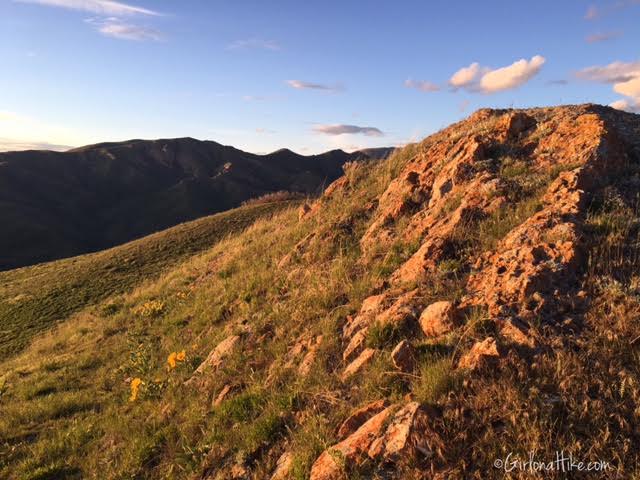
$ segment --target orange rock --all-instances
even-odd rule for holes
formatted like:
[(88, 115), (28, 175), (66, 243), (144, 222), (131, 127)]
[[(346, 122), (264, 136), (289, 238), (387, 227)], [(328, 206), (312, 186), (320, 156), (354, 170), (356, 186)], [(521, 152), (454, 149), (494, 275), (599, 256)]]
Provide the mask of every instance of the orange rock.
[(507, 319), (499, 322), (500, 328), (500, 336), (509, 342), (520, 347), (524, 347), (530, 349), (535, 349), (538, 345), (537, 339), (531, 334), (523, 323), (514, 319)]
[(344, 476), (344, 470), (360, 464), (366, 459), (366, 455), (373, 441), (381, 435), (387, 420), (391, 412), (390, 408), (386, 408), (368, 420), (346, 439), (324, 451), (313, 464), (311, 470), (309, 480), (343, 480)]
[(323, 339), (323, 335), (318, 335), (315, 339), (310, 345), (306, 354), (298, 368), (298, 373), (303, 376), (307, 376), (316, 358)]
[(293, 457), (291, 452), (284, 452), (279, 458), (276, 464), (276, 467), (270, 479), (271, 480), (288, 480), (290, 477), (293, 464)]
[(433, 429), (431, 424), (436, 415), (434, 410), (415, 402), (410, 402), (395, 413), (384, 434), (372, 442), (367, 454), (374, 459), (380, 458), (386, 462), (395, 462), (418, 458), (427, 460), (443, 450), (443, 443), (440, 437)]
[(393, 350), (391, 353), (391, 358), (395, 367), (403, 372), (408, 373), (412, 372), (415, 368), (416, 364), (416, 359), (415, 350), (411, 344), (406, 340), (402, 340)]
[(306, 202), (302, 204), (298, 210), (298, 220), (300, 221), (304, 219), (312, 209)]
[(482, 341), (475, 343), (469, 352), (462, 356), (458, 363), (458, 368), (464, 369), (475, 370), (482, 368), (492, 361), (497, 359), (501, 356), (496, 341), (493, 337), (489, 337)]
[(382, 399), (370, 403), (356, 410), (345, 420), (343, 422), (338, 429), (337, 436), (339, 439), (343, 439), (355, 432), (355, 431), (369, 419), (383, 410), (389, 405), (386, 399)]
[(448, 301), (438, 301), (428, 306), (422, 313), (419, 320), (420, 325), (424, 334), (428, 337), (436, 337), (451, 332), (457, 326), (458, 316), (456, 308), (452, 302)]
[(367, 348), (354, 360), (346, 367), (341, 377), (342, 380), (344, 381), (352, 376), (357, 373), (369, 363), (370, 363), (376, 354), (376, 350), (371, 348)]
[(216, 407), (220, 405), (227, 397), (232, 390), (232, 386), (228, 384), (226, 384), (219, 393), (216, 397), (213, 403), (213, 406)]

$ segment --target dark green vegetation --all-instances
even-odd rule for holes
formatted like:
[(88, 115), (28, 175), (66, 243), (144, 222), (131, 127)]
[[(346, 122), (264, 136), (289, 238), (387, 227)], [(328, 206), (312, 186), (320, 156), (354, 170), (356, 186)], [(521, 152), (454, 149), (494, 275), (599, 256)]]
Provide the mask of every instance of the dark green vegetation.
[[(145, 281), (151, 281), (168, 268), (191, 256), (211, 247), (228, 236), (241, 231), (256, 221), (298, 203), (285, 201), (247, 206), (189, 222), (106, 251), (0, 273), (0, 358), (21, 350), (35, 334), (66, 318), (77, 310), (91, 306), (112, 295), (126, 292)], [(103, 306), (103, 314), (113, 314), (120, 308), (116, 303)]]
[[(4, 270), (105, 249), (186, 221), (237, 207), (244, 201), (280, 190), (314, 194), (342, 174), (342, 164), (368, 155), (359, 153), (350, 154), (336, 150), (313, 156), (302, 156), (288, 150), (280, 150), (267, 155), (255, 155), (213, 142), (183, 138), (151, 141), (133, 140), (128, 142), (99, 144), (62, 153), (42, 151), (0, 153), (0, 270)], [(368, 153), (372, 158), (386, 153), (387, 149), (375, 149)]]

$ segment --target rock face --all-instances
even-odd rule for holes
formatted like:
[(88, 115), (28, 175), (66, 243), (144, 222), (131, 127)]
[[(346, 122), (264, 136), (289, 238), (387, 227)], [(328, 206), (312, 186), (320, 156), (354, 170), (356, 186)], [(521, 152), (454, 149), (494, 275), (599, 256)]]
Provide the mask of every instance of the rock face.
[[(366, 220), (357, 231), (361, 254), (358, 267), (376, 269), (392, 258), (393, 271), (383, 270), (359, 308), (342, 318), (337, 342), (325, 332), (327, 351), (338, 346), (342, 361), (328, 369), (344, 382), (336, 388), (346, 401), (359, 398), (359, 377), (364, 376), (375, 358), (394, 365), (385, 372), (406, 386), (404, 401), (390, 406), (384, 398), (355, 409), (340, 425), (334, 425), (337, 443), (322, 453), (312, 465), (311, 480), (335, 480), (347, 478), (365, 464), (370, 478), (394, 478), (393, 467), (407, 462), (427, 478), (449, 478), (446, 470), (436, 471), (447, 447), (438, 432), (446, 432), (445, 420), (459, 423), (461, 432), (474, 404), (459, 390), (438, 397), (438, 405), (426, 406), (411, 400), (419, 396), (412, 379), (421, 375), (415, 367), (431, 358), (432, 353), (446, 352), (455, 358), (456, 374), (473, 386), (500, 374), (501, 369), (531, 360), (555, 347), (550, 338), (555, 327), (577, 329), (580, 312), (576, 305), (585, 303), (583, 288), (590, 224), (590, 207), (622, 182), (629, 193), (638, 193), (639, 176), (623, 180), (626, 164), (640, 162), (640, 119), (603, 107), (586, 105), (516, 111), (483, 109), (406, 150), (409, 157), (377, 199), (367, 198), (360, 210)], [(324, 202), (346, 199), (358, 189), (358, 165), (351, 165), (346, 175), (333, 183), (316, 203), (300, 208), (300, 219), (320, 220)], [(295, 375), (310, 376), (323, 338), (304, 333), (290, 348), (283, 362)], [(328, 232), (318, 229), (307, 233), (280, 262), (282, 270), (313, 257), (308, 253)]]

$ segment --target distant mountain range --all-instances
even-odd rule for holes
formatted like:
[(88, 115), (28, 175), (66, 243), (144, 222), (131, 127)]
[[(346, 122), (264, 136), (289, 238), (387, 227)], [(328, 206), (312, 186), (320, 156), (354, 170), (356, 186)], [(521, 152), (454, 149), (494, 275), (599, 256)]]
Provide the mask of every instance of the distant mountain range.
[(201, 141), (190, 138), (153, 140), (134, 140), (117, 143), (105, 143), (74, 149), (66, 152), (30, 151), (0, 153), (0, 223), (3, 232), (0, 238), (0, 271), (104, 249), (189, 220), (236, 207), (244, 201), (269, 193), (282, 190), (312, 194), (340, 176), (344, 162), (365, 158), (380, 158), (389, 154), (392, 149), (374, 149), (352, 153), (336, 150), (313, 156), (303, 156), (285, 149), (266, 155), (256, 155), (210, 141)]

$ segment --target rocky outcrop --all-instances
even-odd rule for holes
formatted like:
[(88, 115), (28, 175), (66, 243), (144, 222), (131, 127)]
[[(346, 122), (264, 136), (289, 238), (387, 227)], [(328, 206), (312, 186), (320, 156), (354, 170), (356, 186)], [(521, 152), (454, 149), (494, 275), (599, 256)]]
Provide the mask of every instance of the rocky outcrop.
[(431, 424), (437, 415), (434, 410), (415, 402), (410, 402), (398, 410), (387, 427), (385, 433), (373, 441), (368, 451), (369, 457), (387, 462), (395, 463), (412, 459), (428, 459), (443, 451), (444, 445), (438, 434), (433, 429)]
[(387, 420), (392, 413), (391, 408), (387, 408), (368, 420), (350, 436), (337, 444), (324, 451), (313, 464), (310, 474), (310, 480), (342, 480), (344, 472), (361, 464), (367, 457), (367, 453), (372, 443), (382, 434)]
[(415, 402), (410, 402), (405, 405), (386, 408), (371, 418), (347, 438), (322, 453), (312, 466), (310, 480), (341, 480), (348, 476), (348, 472), (368, 459), (380, 464), (398, 463), (412, 459), (419, 461), (429, 460), (437, 454), (441, 455), (444, 449), (443, 442), (431, 424), (439, 414), (432, 409)]

